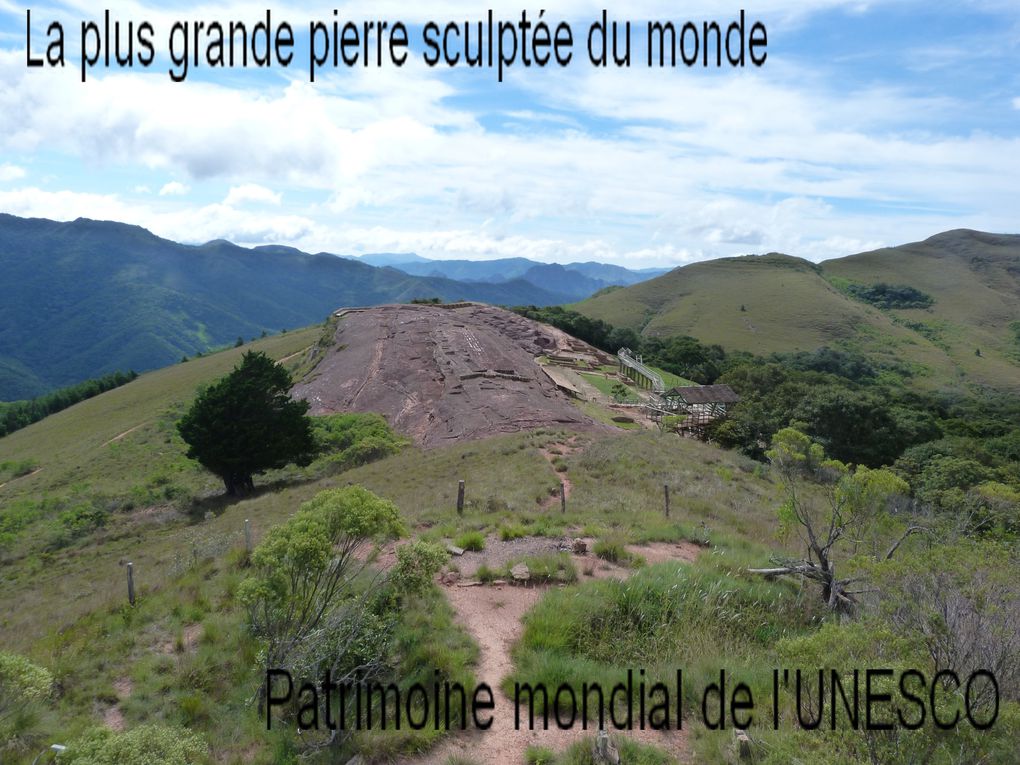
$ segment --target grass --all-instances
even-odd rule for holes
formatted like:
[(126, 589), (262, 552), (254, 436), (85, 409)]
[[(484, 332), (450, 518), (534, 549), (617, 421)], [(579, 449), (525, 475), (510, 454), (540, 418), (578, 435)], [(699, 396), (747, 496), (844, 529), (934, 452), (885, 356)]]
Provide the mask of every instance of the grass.
[[(928, 372), (915, 377), (916, 384), (934, 388), (960, 386), (959, 368), (967, 380), (1016, 390), (1017, 368), (1013, 357), (1015, 346), (1007, 325), (1020, 318), (1019, 287), (1015, 271), (1009, 271), (1018, 258), (1016, 245), (992, 245), (960, 233), (949, 250), (928, 243), (827, 261), (822, 267), (784, 256), (730, 258), (693, 264), (657, 278), (581, 302), (572, 307), (590, 317), (655, 336), (690, 335), (705, 343), (763, 354), (849, 345), (880, 361), (904, 363)], [(885, 312), (851, 298), (837, 287), (850, 282), (865, 284), (887, 283), (909, 285), (935, 298), (932, 308)], [(952, 328), (935, 339), (911, 330), (905, 323)]]
[(597, 557), (608, 562), (626, 566), (640, 565), (641, 559), (629, 552), (626, 548), (626, 540), (620, 536), (615, 536), (610, 538), (597, 540), (593, 546), (593, 554)]
[(635, 431), (641, 429), (640, 425), (636, 423), (625, 423), (617, 422), (612, 419), (620, 414), (594, 402), (584, 401), (575, 401), (574, 404), (580, 411), (598, 422), (623, 430)]
[(455, 538), (454, 544), (466, 551), (476, 552), (480, 552), (485, 549), (485, 536), (482, 532), (476, 531), (471, 531), (463, 533)]
[(528, 530), (523, 524), (517, 523), (511, 523), (506, 525), (501, 526), (499, 533), (501, 541), (510, 541), (521, 538), (527, 537), (529, 534)]
[(613, 388), (621, 382), (617, 379), (609, 379), (600, 374), (586, 373), (580, 373), (580, 376), (583, 378), (605, 396), (612, 399), (614, 395)]
[(680, 667), (692, 682), (684, 684), (685, 706), (701, 702), (697, 689), (704, 688), (721, 666), (761, 683), (764, 696), (770, 679), (762, 668), (775, 661), (774, 644), (782, 637), (806, 633), (820, 614), (812, 604), (804, 602), (796, 588), (735, 575), (733, 565), (743, 558), (741, 554), (723, 553), (716, 557), (708, 555), (694, 565), (664, 563), (642, 569), (627, 580), (586, 581), (571, 588), (550, 590), (525, 618), (525, 633), (514, 651), (515, 671), (506, 686), (512, 689), (514, 682), (543, 683), (551, 690), (570, 683), (580, 697), (583, 683), (598, 683), (606, 689), (625, 679), (627, 669), (646, 671), (647, 684), (659, 681), (675, 688), (675, 670)]

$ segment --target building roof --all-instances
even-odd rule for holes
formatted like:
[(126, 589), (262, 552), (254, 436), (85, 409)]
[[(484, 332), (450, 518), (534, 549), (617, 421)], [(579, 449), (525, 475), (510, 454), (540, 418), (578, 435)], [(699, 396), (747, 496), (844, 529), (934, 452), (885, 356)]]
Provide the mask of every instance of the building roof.
[(688, 404), (736, 404), (742, 399), (728, 385), (707, 385), (692, 387), (676, 387), (666, 392), (664, 397), (678, 397)]

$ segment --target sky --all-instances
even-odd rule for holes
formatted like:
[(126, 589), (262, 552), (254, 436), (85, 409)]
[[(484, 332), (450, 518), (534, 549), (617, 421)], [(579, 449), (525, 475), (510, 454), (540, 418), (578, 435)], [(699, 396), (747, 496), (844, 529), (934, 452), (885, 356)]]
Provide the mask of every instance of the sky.
[[(80, 82), (80, 22), (103, 19), (85, 0), (24, 5), (0, 0), (0, 213), (64, 220), (85, 217), (139, 224), (164, 237), (192, 244), (223, 238), (245, 245), (279, 244), (340, 254), (407, 252), (431, 258), (487, 259), (522, 256), (545, 262), (604, 261), (631, 267), (669, 267), (722, 256), (779, 251), (815, 261), (917, 240), (957, 227), (1016, 234), (1020, 229), (1020, 4), (1015, 0), (931, 3), (911, 0), (747, 0), (746, 24), (761, 20), (768, 32), (768, 59), (760, 69), (647, 68), (643, 41), (646, 21), (717, 21), (724, 27), (740, 13), (739, 3), (643, 1), (615, 4), (569, 0), (545, 7), (545, 20), (571, 23), (575, 58), (567, 68), (509, 68), (502, 84), (494, 70), (426, 66), (416, 43), (405, 66), (328, 68), (309, 83), (306, 41), (311, 20), (373, 20), (404, 21), (416, 40), (424, 23), (475, 20), (486, 4), (445, 1), (353, 3), (108, 3), (112, 20), (153, 23), (157, 57), (151, 67), (93, 69)], [(292, 24), (298, 41), (292, 66), (257, 70), (190, 67), (185, 83), (171, 81), (167, 40), (174, 21), (258, 21), (266, 11)], [(633, 21), (632, 67), (596, 69), (588, 62), (584, 37), (605, 6), (611, 19)], [(65, 25), (66, 67), (26, 67), (26, 49), (43, 56), (51, 20)], [(537, 14), (541, 6), (493, 2), (497, 20)]]

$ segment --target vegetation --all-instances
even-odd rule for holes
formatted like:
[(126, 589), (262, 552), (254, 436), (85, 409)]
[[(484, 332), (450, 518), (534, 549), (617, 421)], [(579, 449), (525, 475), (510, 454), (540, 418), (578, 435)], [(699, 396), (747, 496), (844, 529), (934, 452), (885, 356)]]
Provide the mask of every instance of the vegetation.
[(849, 284), (846, 289), (851, 296), (882, 309), (921, 309), (928, 308), (935, 302), (932, 297), (910, 286), (880, 283), (873, 285)]
[(118, 387), (134, 380), (138, 375), (134, 371), (127, 373), (117, 372), (54, 391), (31, 400), (8, 403), (0, 402), (0, 437), (4, 436), (82, 401)]
[(116, 733), (104, 728), (96, 728), (73, 743), (61, 757), (61, 762), (67, 761), (76, 765), (145, 765), (156, 762), (166, 765), (189, 765), (206, 760), (208, 756), (208, 747), (201, 737), (185, 729), (154, 725), (144, 725), (122, 733)]
[[(237, 597), (247, 607), (253, 633), (266, 643), (266, 668), (292, 666), (299, 647), (303, 655), (311, 652), (316, 662), (331, 656), (325, 645), (309, 645), (309, 639), (323, 626), (324, 635), (317, 635), (316, 639), (334, 643), (333, 648), (360, 642), (365, 603), (353, 600), (351, 592), (358, 572), (366, 565), (358, 557), (359, 550), (372, 538), (399, 535), (401, 528), (397, 508), (359, 486), (322, 492), (302, 506), (299, 512), (286, 522), (272, 529), (252, 554), (253, 575), (243, 582)], [(349, 668), (343, 666), (336, 676), (343, 677)], [(318, 677), (322, 673), (310, 671), (307, 676)]]
[[(907, 483), (888, 470), (871, 470), (863, 466), (853, 470), (837, 460), (827, 460), (820, 445), (794, 429), (788, 428), (777, 433), (768, 456), (782, 483), (786, 497), (780, 511), (781, 529), (795, 532), (807, 558), (800, 560), (775, 560), (776, 567), (754, 571), (769, 576), (796, 576), (820, 584), (822, 601), (833, 611), (849, 615), (856, 610), (861, 590), (854, 587), (862, 581), (861, 577), (840, 578), (836, 572), (836, 558), (844, 546), (852, 546), (854, 555), (890, 559), (907, 536), (924, 528), (910, 524), (886, 550), (877, 550), (892, 521), (886, 509), (895, 499), (905, 497), (909, 489)], [(825, 484), (824, 501), (820, 502), (803, 486), (808, 480)]]
[(453, 542), (456, 546), (467, 551), (479, 552), (485, 549), (485, 535), (478, 531), (468, 531), (457, 536)]
[[(670, 387), (690, 381), (703, 384), (714, 382), (720, 372), (720, 366), (726, 355), (720, 346), (707, 346), (690, 336), (679, 336), (666, 339), (641, 336), (631, 329), (614, 327), (602, 320), (589, 318), (577, 312), (558, 306), (543, 308), (529, 306), (514, 308), (515, 312), (533, 320), (545, 322), (584, 340), (595, 347), (614, 354), (624, 347), (643, 357), (646, 364), (660, 368), (673, 377), (669, 381)], [(616, 395), (610, 389), (606, 395)]]
[(25, 744), (32, 740), (37, 710), (52, 692), (54, 678), (48, 670), (33, 663), (23, 656), (0, 651), (0, 757), (4, 756), (5, 750), (12, 753), (25, 748)]
[(253, 476), (273, 468), (281, 468), (290, 462), (306, 465), (311, 461), (314, 451), (311, 422), (305, 415), (309, 406), (307, 402), (291, 400), (289, 394), (292, 381), (289, 373), (264, 354), (253, 351), (245, 354), (239, 366), (223, 379), (201, 392), (192, 406), (177, 425), (180, 435), (189, 446), (187, 454), (223, 480), (228, 496), (253, 490)]

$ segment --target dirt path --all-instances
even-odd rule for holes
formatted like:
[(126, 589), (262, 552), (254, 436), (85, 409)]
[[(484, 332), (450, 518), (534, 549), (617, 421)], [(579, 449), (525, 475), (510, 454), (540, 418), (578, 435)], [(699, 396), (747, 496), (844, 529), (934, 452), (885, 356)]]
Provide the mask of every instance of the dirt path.
[(102, 444), (102, 448), (113, 443), (118, 442), (130, 434), (141, 428), (149, 422), (143, 422), (112, 438)]
[(5, 486), (15, 482), (29, 478), (37, 474), (43, 470), (43, 468), (39, 467), (24, 475), (13, 478), (6, 482), (0, 484), (0, 490)]
[[(564, 496), (569, 501), (573, 489), (573, 485), (565, 470), (561, 472), (556, 469), (555, 458), (560, 457), (568, 457), (580, 449), (577, 445), (577, 436), (572, 436), (564, 442), (556, 442), (539, 449), (540, 454), (550, 463), (558, 479), (562, 483)], [(547, 509), (560, 504), (560, 494), (558, 491), (544, 500), (542, 507)]]
[[(458, 620), (480, 646), (480, 656), (476, 671), (476, 683), (486, 683), (495, 690), (496, 701), (492, 727), (486, 731), (471, 730), (463, 734), (454, 734), (425, 756), (403, 759), (404, 765), (445, 765), (451, 757), (459, 756), (480, 763), (500, 765), (520, 765), (529, 746), (543, 746), (561, 752), (576, 740), (594, 734), (579, 728), (566, 731), (557, 729), (543, 730), (514, 729), (514, 700), (498, 690), (501, 680), (514, 670), (510, 651), (523, 634), (523, 617), (538, 601), (548, 588), (541, 587), (493, 586), (466, 586), (459, 584), (444, 589)], [(657, 746), (672, 754), (681, 763), (688, 761), (687, 731), (657, 732), (649, 730), (624, 733), (642, 743)], [(669, 560), (693, 561), (700, 550), (694, 544), (659, 544), (628, 547), (651, 563)], [(593, 578), (626, 578), (631, 571), (598, 560), (590, 556), (573, 556), (579, 570), (588, 567)]]
[(278, 360), (277, 361), (278, 364), (283, 364), (300, 355), (305, 353), (310, 350), (314, 346), (310, 345), (309, 346), (297, 352), (291, 354), (285, 357)]
[(106, 727), (115, 732), (123, 732), (126, 727), (126, 721), (120, 707), (120, 703), (130, 698), (133, 692), (133, 684), (130, 678), (124, 677), (114, 682), (114, 689), (118, 701), (107, 707), (103, 714), (103, 722)]

